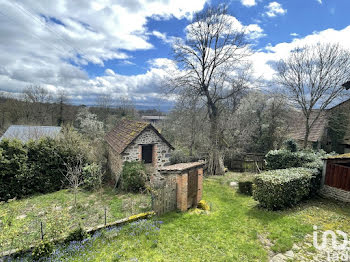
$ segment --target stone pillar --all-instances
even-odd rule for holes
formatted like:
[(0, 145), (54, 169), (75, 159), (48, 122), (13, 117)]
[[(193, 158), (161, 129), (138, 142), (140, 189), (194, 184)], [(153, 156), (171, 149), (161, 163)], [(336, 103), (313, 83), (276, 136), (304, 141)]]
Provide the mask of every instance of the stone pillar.
[(176, 180), (177, 178), (177, 197), (176, 195), (177, 201), (177, 209), (183, 212), (187, 210), (187, 203), (188, 185), (188, 173), (181, 173), (183, 174), (178, 174)]
[(157, 144), (154, 144), (152, 148), (152, 163), (153, 167), (157, 167), (158, 158), (157, 151), (158, 149)]
[(203, 188), (203, 168), (199, 168), (197, 169), (198, 183), (198, 189), (196, 199), (196, 206), (202, 198)]

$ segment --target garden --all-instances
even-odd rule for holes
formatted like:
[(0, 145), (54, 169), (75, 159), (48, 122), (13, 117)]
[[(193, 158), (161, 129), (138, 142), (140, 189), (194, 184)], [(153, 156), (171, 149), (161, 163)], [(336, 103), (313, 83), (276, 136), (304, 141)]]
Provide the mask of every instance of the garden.
[[(124, 190), (116, 192), (114, 188), (106, 186), (92, 189), (79, 190), (75, 193), (74, 188), (66, 189), (44, 194), (34, 194), (18, 199), (10, 199), (0, 205), (1, 251), (37, 245), (29, 252), (21, 253), (7, 259), (11, 261), (168, 261), (312, 261), (316, 258), (323, 260), (325, 255), (313, 247), (314, 225), (319, 231), (338, 230), (350, 233), (350, 204), (324, 199), (319, 196), (322, 165), (322, 158), (329, 156), (324, 151), (298, 150), (293, 141), (287, 141), (282, 149), (270, 151), (266, 156), (266, 171), (260, 174), (227, 172), (224, 176), (207, 176), (204, 181), (203, 202), (196, 208), (191, 209), (187, 212), (171, 212), (161, 216), (154, 216), (121, 225), (113, 225), (97, 230), (87, 232), (89, 228), (151, 210), (150, 194), (137, 191), (142, 183), (145, 171), (140, 163), (126, 163), (123, 173), (129, 180), (129, 184), (121, 184)], [(131, 186), (137, 185), (133, 193), (126, 193)], [(53, 243), (52, 238), (64, 238), (64, 241)]]
[[(252, 197), (240, 193), (229, 185), (230, 181), (243, 181), (254, 175), (235, 173), (230, 173), (225, 176), (206, 178), (204, 186), (204, 198), (210, 206), (210, 211), (192, 210), (186, 213), (180, 213), (174, 212), (147, 220), (141, 220), (122, 227), (114, 227), (100, 231), (80, 241), (75, 241), (58, 246), (50, 257), (50, 261), (267, 261), (276, 254), (283, 253), (293, 250), (294, 256), (293, 261), (311, 261), (317, 250), (312, 247), (312, 239), (305, 238), (313, 233), (313, 225), (317, 225), (321, 230), (336, 229), (350, 232), (350, 205), (342, 204), (332, 201), (318, 198), (300, 203), (294, 207), (283, 211), (271, 211), (260, 208)], [(30, 261), (30, 256), (20, 258)]]

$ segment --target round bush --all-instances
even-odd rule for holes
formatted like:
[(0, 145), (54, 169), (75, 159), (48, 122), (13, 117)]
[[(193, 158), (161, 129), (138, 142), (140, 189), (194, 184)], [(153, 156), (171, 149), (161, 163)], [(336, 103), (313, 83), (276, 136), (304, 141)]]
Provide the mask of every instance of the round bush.
[(125, 162), (123, 167), (121, 181), (121, 188), (123, 191), (132, 192), (138, 192), (141, 190), (145, 189), (145, 184), (147, 180), (147, 176), (146, 169), (143, 163), (138, 161), (135, 161), (131, 162)]
[(83, 187), (88, 190), (92, 190), (97, 189), (101, 187), (103, 174), (101, 166), (95, 163), (91, 163), (93, 164), (87, 164), (83, 169)]

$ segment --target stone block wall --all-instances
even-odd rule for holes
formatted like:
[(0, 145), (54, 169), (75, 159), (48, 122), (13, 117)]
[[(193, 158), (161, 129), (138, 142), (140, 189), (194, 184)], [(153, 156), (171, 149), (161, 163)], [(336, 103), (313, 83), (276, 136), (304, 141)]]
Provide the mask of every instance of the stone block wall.
[(109, 147), (108, 152), (108, 167), (114, 181), (116, 184), (119, 180), (121, 175), (123, 162), (121, 158), (120, 154), (116, 153), (111, 147)]
[(323, 196), (331, 198), (345, 202), (349, 202), (350, 204), (350, 192), (340, 189), (324, 185), (321, 191), (321, 193)]
[(142, 156), (142, 145), (150, 144), (154, 145), (152, 154), (155, 161), (152, 165), (157, 168), (169, 165), (170, 161), (171, 149), (152, 129), (145, 129), (135, 141), (128, 146), (122, 154), (122, 161), (137, 161), (141, 160)]

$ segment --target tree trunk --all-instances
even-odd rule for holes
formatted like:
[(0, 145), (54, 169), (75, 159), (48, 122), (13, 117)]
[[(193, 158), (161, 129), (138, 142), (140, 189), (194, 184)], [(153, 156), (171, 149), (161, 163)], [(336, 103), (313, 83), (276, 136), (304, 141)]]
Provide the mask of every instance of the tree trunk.
[(224, 175), (224, 166), (223, 155), (221, 149), (220, 143), (221, 143), (220, 135), (218, 125), (218, 118), (219, 118), (218, 114), (214, 111), (214, 113), (210, 115), (210, 138), (211, 148), (209, 152), (208, 167), (208, 174), (211, 175)]
[(304, 143), (303, 147), (305, 150), (308, 146), (308, 142), (310, 131), (309, 123), (309, 119), (307, 116), (305, 127), (305, 132)]

